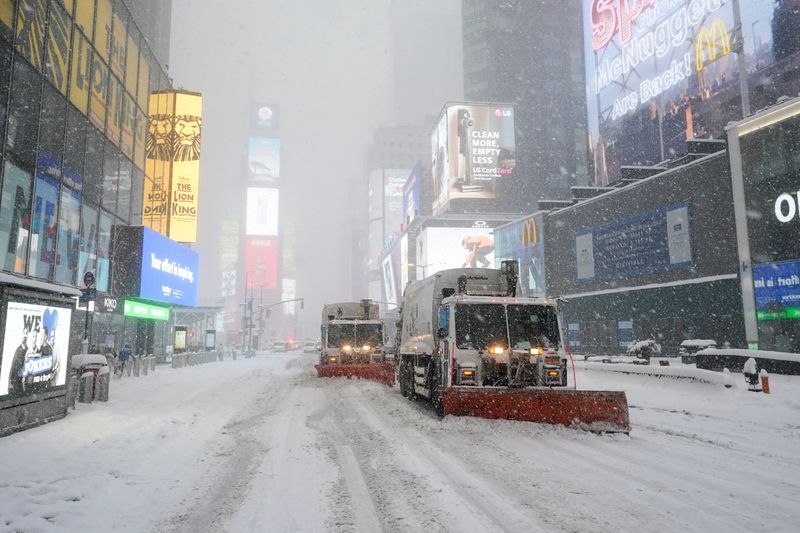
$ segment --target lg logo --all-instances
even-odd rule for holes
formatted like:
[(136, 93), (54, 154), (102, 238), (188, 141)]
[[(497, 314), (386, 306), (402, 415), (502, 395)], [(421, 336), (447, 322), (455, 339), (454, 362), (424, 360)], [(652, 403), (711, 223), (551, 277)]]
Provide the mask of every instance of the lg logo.
[(800, 209), (800, 190), (793, 196), (788, 193), (783, 193), (776, 198), (774, 209), (776, 218), (782, 223), (786, 223), (793, 220)]
[(498, 117), (511, 117), (512, 113), (511, 109), (499, 109), (499, 108), (495, 110), (495, 116)]

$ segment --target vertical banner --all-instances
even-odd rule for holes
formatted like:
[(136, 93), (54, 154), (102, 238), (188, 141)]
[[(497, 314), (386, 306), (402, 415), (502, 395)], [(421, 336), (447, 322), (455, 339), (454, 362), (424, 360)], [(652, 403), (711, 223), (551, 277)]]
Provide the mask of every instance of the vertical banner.
[(145, 225), (179, 242), (196, 242), (198, 200), (202, 97), (195, 93), (169, 91), (155, 93), (150, 96), (150, 112), (147, 137), (145, 175), (152, 179), (151, 195), (145, 190), (144, 202), (161, 201), (143, 221)]
[(277, 276), (278, 244), (276, 239), (255, 238), (245, 240), (245, 260), (246, 280), (249, 288), (277, 289)]

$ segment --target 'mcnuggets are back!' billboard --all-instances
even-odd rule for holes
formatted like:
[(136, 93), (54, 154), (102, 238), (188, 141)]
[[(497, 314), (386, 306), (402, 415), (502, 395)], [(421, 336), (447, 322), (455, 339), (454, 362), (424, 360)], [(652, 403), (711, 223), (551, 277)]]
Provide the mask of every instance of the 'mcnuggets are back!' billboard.
[(432, 134), (431, 143), (432, 158), (431, 163), (433, 186), (433, 213), (438, 214), (445, 210), (453, 199), (485, 200), (495, 200), (498, 183), (502, 180), (510, 181), (514, 178), (515, 154), (514, 112), (512, 106), (499, 104), (471, 104), (447, 103)]
[[(728, 122), (742, 117), (734, 22), (733, 2), (726, 0), (583, 0), (585, 66), (589, 135), (594, 167), (594, 183), (605, 184), (619, 179), (622, 165), (650, 165), (686, 153), (686, 142), (695, 138), (721, 137)], [(792, 74), (800, 57), (800, 42), (796, 38), (800, 20), (797, 0), (740, 0), (739, 7), (742, 24), (742, 37), (752, 110), (771, 105), (780, 94), (797, 94), (797, 74)]]

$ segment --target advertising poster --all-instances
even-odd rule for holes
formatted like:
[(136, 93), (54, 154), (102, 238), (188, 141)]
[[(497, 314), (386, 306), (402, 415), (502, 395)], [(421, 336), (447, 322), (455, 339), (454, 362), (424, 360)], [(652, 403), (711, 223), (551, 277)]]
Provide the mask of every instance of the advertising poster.
[(219, 248), (219, 270), (226, 271), (234, 269), (238, 260), (239, 248), (240, 225), (238, 215), (226, 215), (223, 219), (221, 224)]
[(470, 267), (489, 268), (494, 268), (494, 239), (490, 228), (486, 227), (473, 228), (455, 227), (429, 227), (417, 236), (417, 279), (425, 278), (445, 269)]
[(382, 269), (384, 292), (384, 297), (389, 309), (397, 307), (398, 299), (394, 268), (391, 255), (387, 255), (382, 262)]
[(205, 336), (205, 348), (208, 350), (214, 350), (216, 347), (216, 330), (207, 330)]
[(494, 199), (498, 180), (513, 178), (516, 163), (515, 146), (514, 112), (511, 106), (472, 105), (467, 104), (449, 104), (445, 109), (434, 134), (432, 165), (434, 185), (434, 214), (440, 213), (451, 199)]
[(692, 255), (689, 213), (687, 204), (678, 204), (666, 208), (623, 219), (608, 225), (583, 231), (575, 236), (577, 280), (583, 281), (622, 278), (627, 276), (688, 267), (692, 265)]
[(405, 288), (409, 281), (409, 258), (408, 235), (404, 234), (401, 238), (400, 243), (400, 258), (399, 262), (400, 268), (400, 273), (399, 277), (400, 281), (399, 289), (398, 291), (401, 298), (405, 289)]
[[(281, 301), (292, 300), (296, 298), (296, 280), (283, 277), (281, 287)], [(282, 305), (284, 314), (289, 315), (294, 315), (296, 312), (296, 302), (287, 302)]]
[[(686, 152), (686, 140), (722, 135), (727, 122), (742, 118), (732, 2), (721, 0), (663, 1), (583, 0), (585, 67), (590, 148), (595, 168), (594, 183), (600, 185), (618, 180), (621, 165), (653, 164)], [(766, 79), (780, 79), (788, 68), (795, 68), (800, 46), (795, 37), (800, 20), (795, 0), (744, 0), (739, 2), (748, 78), (757, 84)], [(760, 93), (751, 88), (751, 99)], [(753, 100), (753, 106), (765, 106)]]
[(408, 169), (385, 169), (384, 172), (384, 224), (387, 234), (383, 236), (386, 239), (395, 232), (400, 232), (404, 221), (403, 214), (403, 200), (404, 198), (403, 189), (407, 179), (409, 171)]
[(403, 221), (407, 227), (420, 212), (420, 190), (421, 166), (418, 162), (409, 175), (403, 187)]
[(502, 260), (517, 260), (519, 265), (519, 287), (522, 296), (546, 296), (544, 258), (545, 260), (543, 221), (543, 217), (539, 215), (529, 217), (494, 230), (495, 243), (496, 247), (495, 256), (495, 265), (498, 269)]
[(199, 263), (198, 253), (169, 239), (146, 227), (143, 230), (139, 297), (161, 302), (195, 307), (197, 303)]
[(278, 236), (278, 217), (279, 195), (279, 189), (254, 187), (248, 187), (247, 191), (246, 214), (246, 234), (249, 236)]
[(276, 185), (280, 176), (280, 139), (276, 138), (250, 137), (248, 149), (248, 163), (251, 181), (266, 183), (272, 185)]
[(69, 334), (71, 318), (71, 309), (65, 308), (29, 303), (9, 301), (5, 310), (5, 324), (2, 359), (0, 363), (0, 397), (10, 396), (16, 397), (45, 392), (53, 388), (65, 385), (67, 372)]
[(277, 239), (249, 238), (245, 240), (245, 270), (248, 274), (247, 279), (248, 288), (255, 288), (276, 289), (278, 276), (278, 243)]
[(187, 332), (186, 328), (176, 327), (174, 334), (174, 351), (185, 351), (187, 348)]
[(753, 277), (757, 314), (758, 320), (764, 320), (790, 318), (795, 319), (800, 318), (800, 261), (788, 261), (780, 263), (753, 265)]

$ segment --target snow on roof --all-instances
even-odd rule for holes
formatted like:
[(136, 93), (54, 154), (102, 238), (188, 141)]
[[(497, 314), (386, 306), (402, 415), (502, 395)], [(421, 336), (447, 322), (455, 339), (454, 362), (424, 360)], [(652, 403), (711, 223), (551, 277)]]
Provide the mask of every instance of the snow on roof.
[(707, 346), (716, 346), (716, 341), (709, 339), (688, 339), (681, 342), (680, 346), (688, 347)]
[(758, 359), (770, 359), (795, 362), (800, 362), (800, 354), (762, 350), (732, 349), (707, 348), (698, 352), (698, 354), (715, 355), (724, 355), (744, 357), (748, 358), (751, 357)]

